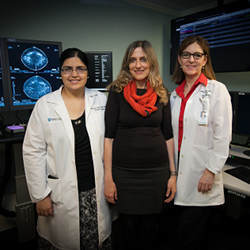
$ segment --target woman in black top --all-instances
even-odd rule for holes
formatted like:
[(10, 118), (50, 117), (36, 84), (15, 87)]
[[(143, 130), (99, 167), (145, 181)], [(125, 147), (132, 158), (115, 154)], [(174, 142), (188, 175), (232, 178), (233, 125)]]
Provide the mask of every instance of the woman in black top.
[(106, 95), (96, 90), (85, 87), (88, 77), (88, 60), (86, 54), (77, 48), (68, 48), (61, 53), (60, 60), (60, 65), (62, 85), (59, 89), (40, 98), (33, 109), (26, 131), (23, 146), (23, 156), (26, 178), (31, 199), (35, 204), (37, 215), (38, 249), (43, 250), (47, 249), (54, 250), (63, 249), (80, 250), (111, 250), (111, 215), (109, 209), (109, 205), (105, 199), (103, 189), (104, 176), (102, 156), (103, 152), (104, 128), (104, 108), (107, 100)]
[(154, 238), (157, 232), (157, 219), (163, 207), (164, 202), (168, 203), (173, 199), (176, 191), (176, 173), (174, 163), (174, 150), (170, 106), (168, 101), (167, 92), (163, 85), (159, 72), (158, 61), (151, 45), (148, 41), (136, 41), (129, 45), (124, 57), (121, 70), (117, 79), (109, 87), (110, 91), (106, 108), (105, 117), (105, 136), (104, 155), (105, 177), (105, 196), (108, 201), (116, 205), (120, 214), (120, 224), (122, 238), (120, 242), (123, 249), (154, 249)]

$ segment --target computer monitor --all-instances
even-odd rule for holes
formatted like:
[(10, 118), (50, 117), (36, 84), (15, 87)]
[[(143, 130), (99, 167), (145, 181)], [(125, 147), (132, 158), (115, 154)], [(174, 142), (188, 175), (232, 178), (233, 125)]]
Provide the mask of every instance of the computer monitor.
[(0, 111), (4, 111), (8, 109), (6, 99), (6, 92), (4, 84), (4, 72), (3, 65), (4, 67), (3, 58), (3, 46), (2, 39), (0, 39)]
[(2, 74), (3, 76), (2, 71), (1, 52), (1, 47), (0, 50), (0, 108), (5, 107), (5, 103), (4, 99), (5, 99), (3, 91), (3, 85)]
[[(249, 143), (250, 135), (250, 117), (249, 113), (250, 101), (250, 92), (237, 91), (234, 91), (230, 92), (232, 102), (233, 114), (233, 133), (237, 135), (241, 135), (246, 137), (247, 139), (248, 137), (247, 143)], [(250, 156), (250, 150), (246, 150), (242, 153), (244, 153), (249, 156)], [(242, 146), (249, 146), (246, 144)]]
[(110, 51), (94, 51), (92, 52), (86, 52), (87, 58), (88, 56), (89, 68), (88, 66), (89, 73), (89, 77), (87, 82), (86, 87), (90, 88), (94, 88), (100, 90), (106, 90), (106, 87), (113, 81), (112, 62), (112, 52)]
[(6, 38), (4, 44), (5, 44), (6, 58), (8, 66), (8, 82), (10, 97), (10, 109), (13, 110), (32, 109), (37, 100), (44, 95), (57, 89), (61, 86), (59, 58), (62, 48), (61, 42), (49, 41), (26, 40), (20, 39)]
[(191, 35), (198, 35), (204, 37), (209, 43), (213, 67), (215, 72), (237, 72), (250, 71), (250, 61), (246, 53), (250, 50), (250, 31), (249, 27), (250, 17), (250, 1), (236, 1), (230, 4), (219, 6), (215, 8), (199, 12), (186, 16), (179, 17), (175, 19), (171, 20), (171, 49), (170, 72), (173, 73), (176, 62), (179, 45), (183, 39)]

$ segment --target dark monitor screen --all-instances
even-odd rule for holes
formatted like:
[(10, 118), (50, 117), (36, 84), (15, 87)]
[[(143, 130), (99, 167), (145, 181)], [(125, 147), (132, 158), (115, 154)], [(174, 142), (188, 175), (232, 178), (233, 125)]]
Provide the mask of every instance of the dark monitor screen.
[(250, 51), (250, 3), (240, 1), (237, 3), (223, 6), (205, 11), (200, 12), (190, 15), (178, 18), (171, 21), (171, 66), (170, 71), (173, 72), (176, 61), (178, 48), (182, 40), (188, 36), (193, 35), (199, 35), (205, 38), (209, 43), (213, 67), (215, 72), (237, 72), (250, 71), (250, 61), (246, 55), (247, 51)]
[(89, 77), (87, 82), (86, 87), (91, 88), (93, 88), (101, 90), (105, 90), (108, 85), (113, 81), (112, 62), (112, 52), (110, 51), (106, 51), (102, 52), (86, 52), (88, 58), (89, 66), (88, 68), (89, 72)]
[(237, 91), (230, 91), (231, 100), (232, 104), (233, 116), (233, 123), (232, 130), (233, 128), (233, 133), (240, 135), (246, 136), (250, 136), (250, 115), (249, 111), (250, 103), (250, 94), (249, 92)]
[(250, 93), (244, 92), (238, 92), (238, 96), (236, 100), (236, 105), (237, 111), (235, 121), (235, 132), (242, 135), (250, 136)]
[(8, 38), (6, 41), (7, 56), (9, 67), (9, 84), (11, 96), (10, 105), (11, 109), (21, 109), (32, 108), (38, 99), (44, 95), (57, 89), (61, 86), (59, 59), (61, 51), (61, 42), (40, 41), (26, 40), (20, 40)]
[[(234, 91), (230, 91), (232, 106), (233, 113), (233, 117), (232, 132), (233, 130), (232, 144), (235, 144), (243, 146), (248, 148), (249, 147), (250, 137), (250, 115), (249, 111), (250, 103), (250, 92)], [(250, 156), (250, 150), (245, 150), (243, 153), (249, 156)]]

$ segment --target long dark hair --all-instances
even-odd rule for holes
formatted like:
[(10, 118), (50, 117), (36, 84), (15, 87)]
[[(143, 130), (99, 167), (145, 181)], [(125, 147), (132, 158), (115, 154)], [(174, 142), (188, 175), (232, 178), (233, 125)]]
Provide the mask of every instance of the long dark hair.
[[(203, 52), (207, 58), (207, 62), (205, 66), (204, 65), (204, 70), (202, 71), (207, 78), (210, 79), (216, 79), (215, 76), (215, 75), (211, 61), (209, 45), (207, 41), (203, 37), (199, 36), (187, 36), (181, 43), (178, 52), (178, 56), (181, 56), (182, 52), (190, 45), (194, 43), (197, 43), (202, 48)], [(176, 62), (176, 63), (174, 71), (172, 78), (172, 80), (178, 84), (180, 84), (185, 78), (185, 76), (181, 68), (177, 57)]]
[(86, 66), (88, 69), (88, 60), (87, 56), (84, 52), (77, 48), (67, 48), (69, 49), (65, 49), (61, 54), (60, 59), (60, 69), (61, 69), (63, 64), (66, 59), (74, 57), (78, 57)]

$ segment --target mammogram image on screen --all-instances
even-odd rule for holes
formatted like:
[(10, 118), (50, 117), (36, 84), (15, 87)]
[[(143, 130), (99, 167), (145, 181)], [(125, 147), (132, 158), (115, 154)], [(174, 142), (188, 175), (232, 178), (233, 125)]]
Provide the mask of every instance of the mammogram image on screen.
[(34, 46), (34, 47), (26, 49), (22, 54), (21, 56), (21, 60), (24, 65), (31, 70), (37, 71), (43, 69), (48, 63), (48, 58), (46, 54), (40, 49)]
[(52, 91), (51, 84), (44, 78), (40, 76), (36, 75), (29, 78), (24, 82), (23, 89), (24, 92), (29, 98), (37, 100), (38, 99), (42, 96)]
[(12, 102), (13, 106), (32, 105), (42, 96), (57, 89), (61, 86), (61, 81), (59, 73), (59, 45), (53, 44), (37, 43), (37, 44), (25, 42), (8, 41), (8, 52), (10, 72), (10, 76), (12, 92)]

